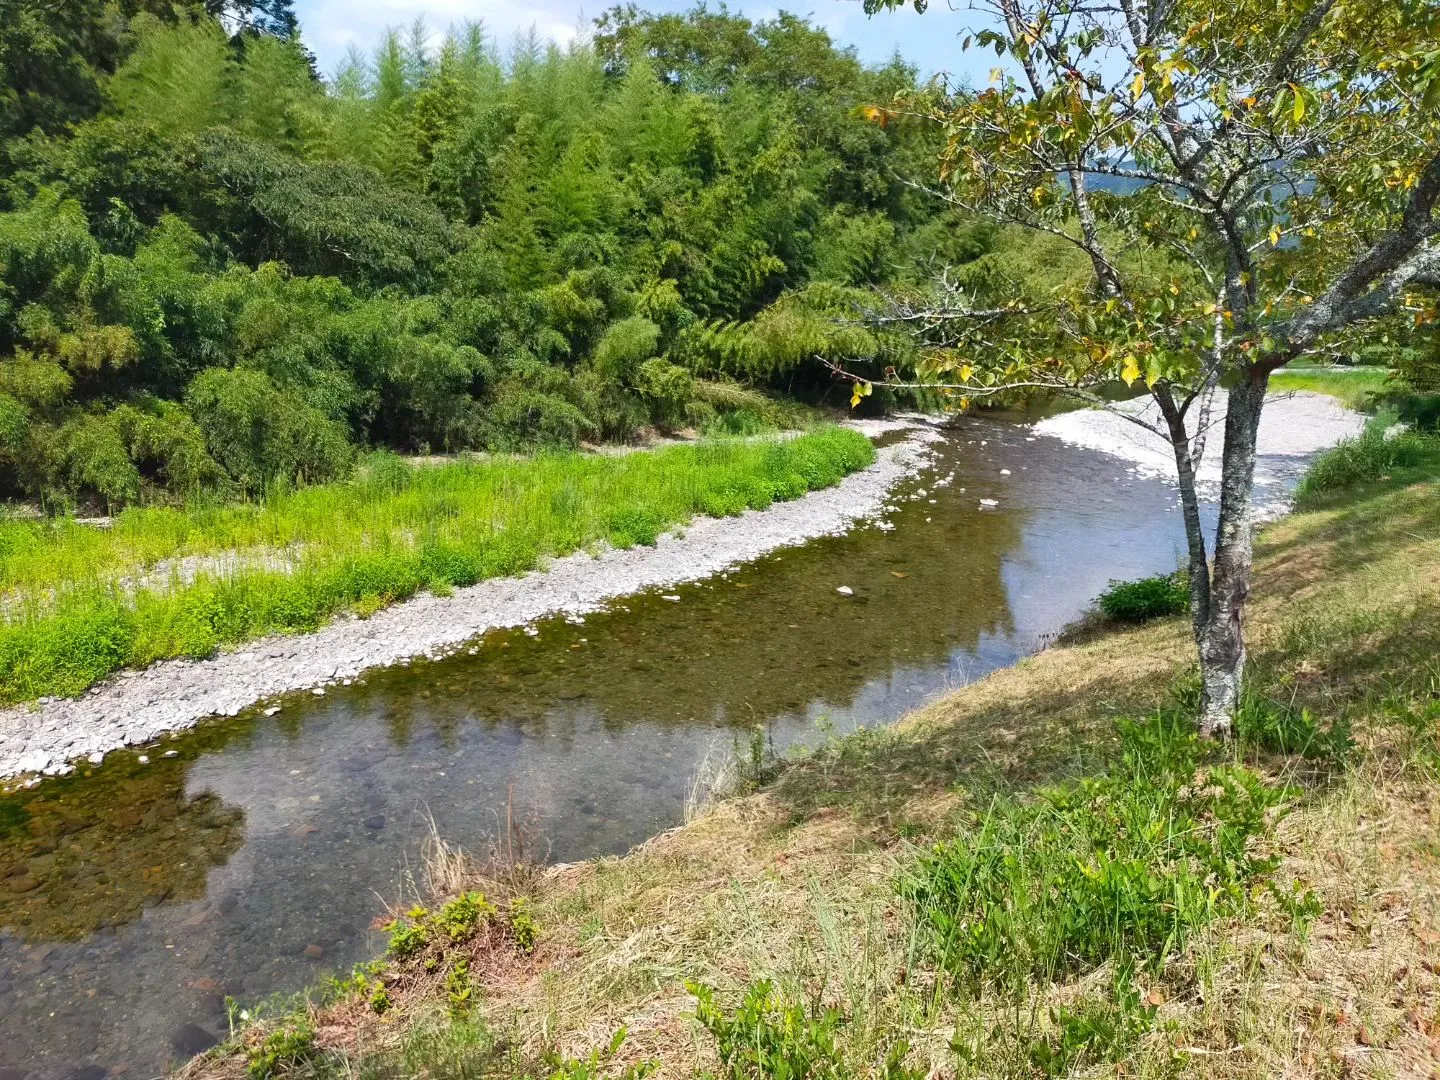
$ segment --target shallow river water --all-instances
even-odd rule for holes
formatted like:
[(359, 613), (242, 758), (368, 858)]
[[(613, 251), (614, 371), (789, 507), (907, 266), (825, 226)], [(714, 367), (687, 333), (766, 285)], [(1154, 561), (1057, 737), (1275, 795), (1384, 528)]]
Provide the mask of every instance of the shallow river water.
[(554, 619), (526, 632), (493, 633), (456, 657), (372, 673), (359, 685), (285, 699), (281, 713), (217, 721), (143, 751), (111, 753), (101, 767), (0, 799), (0, 1080), (152, 1076), (223, 1034), (225, 996), (247, 1001), (300, 989), (379, 952), (384, 936), (372, 927), (387, 900), (400, 898), (430, 827), (469, 850), (484, 852), (509, 807), (548, 857), (562, 861), (621, 851), (679, 820), (691, 777), (707, 749), (747, 742), (757, 726), (778, 749), (836, 730), (889, 722), (937, 692), (1016, 660), (1080, 612), (1108, 581), (1174, 568), (1184, 546), (1172, 490), (1099, 454), (1028, 436), (1025, 428), (992, 419), (968, 419), (951, 432), (932, 469), (897, 491), (890, 529), (871, 526), (782, 552), (701, 584), (633, 598), (577, 625)]

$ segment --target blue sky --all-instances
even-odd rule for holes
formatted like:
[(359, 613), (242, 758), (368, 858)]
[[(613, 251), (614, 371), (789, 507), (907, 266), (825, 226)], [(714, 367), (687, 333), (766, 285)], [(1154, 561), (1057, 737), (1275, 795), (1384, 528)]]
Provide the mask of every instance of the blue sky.
[[(594, 17), (614, 4), (614, 0), (591, 0), (585, 7), (574, 0), (534, 0), (519, 4), (506, 0), (295, 0), (303, 35), (325, 74), (331, 74), (352, 43), (367, 52), (387, 26), (407, 27), (420, 15), (434, 34), (464, 19), (482, 20), (503, 49), (519, 33), (533, 27), (541, 38), (566, 43), (583, 34)], [(867, 18), (859, 0), (811, 0), (781, 5), (767, 0), (732, 0), (729, 9), (757, 20), (773, 17), (782, 6), (823, 26), (840, 45), (854, 45), (863, 61), (883, 64), (896, 50), (926, 75), (939, 71), (982, 86), (995, 59), (991, 52), (961, 54), (959, 36), (977, 17), (959, 7), (961, 0), (950, 6), (943, 0), (932, 0), (930, 10), (920, 16), (910, 8)], [(651, 11), (683, 11), (693, 6), (692, 0), (655, 0), (638, 4)]]

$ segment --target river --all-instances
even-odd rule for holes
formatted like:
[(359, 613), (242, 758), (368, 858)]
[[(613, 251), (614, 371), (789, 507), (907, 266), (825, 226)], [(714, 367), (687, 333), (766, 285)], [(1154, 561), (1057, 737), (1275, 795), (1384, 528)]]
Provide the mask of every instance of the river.
[(298, 990), (380, 952), (385, 941), (374, 920), (407, 889), (428, 830), (483, 853), (509, 809), (540, 856), (565, 861), (619, 852), (680, 820), (691, 778), (708, 749), (748, 743), (756, 727), (776, 749), (895, 719), (928, 698), (1030, 653), (1086, 607), (1108, 580), (1172, 570), (1184, 547), (1172, 490), (1097, 452), (1075, 448), (999, 418), (965, 418), (940, 445), (933, 467), (897, 491), (886, 523), (790, 549), (695, 585), (634, 597), (580, 623), (555, 619), (525, 630), (490, 634), (456, 656), (383, 670), (322, 697), (293, 694), (273, 717), (254, 709), (142, 750), (111, 753), (103, 765), (0, 799), (0, 1080), (101, 1080), (106, 1076), (153, 1076), (225, 1032), (225, 997), (247, 1002)]

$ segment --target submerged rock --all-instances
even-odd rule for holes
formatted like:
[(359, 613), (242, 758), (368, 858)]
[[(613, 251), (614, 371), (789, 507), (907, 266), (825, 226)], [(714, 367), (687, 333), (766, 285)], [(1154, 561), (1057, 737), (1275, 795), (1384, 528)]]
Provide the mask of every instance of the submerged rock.
[(192, 1057), (209, 1049), (218, 1044), (218, 1037), (193, 1022), (185, 1024), (172, 1035), (171, 1044), (176, 1053), (185, 1057)]

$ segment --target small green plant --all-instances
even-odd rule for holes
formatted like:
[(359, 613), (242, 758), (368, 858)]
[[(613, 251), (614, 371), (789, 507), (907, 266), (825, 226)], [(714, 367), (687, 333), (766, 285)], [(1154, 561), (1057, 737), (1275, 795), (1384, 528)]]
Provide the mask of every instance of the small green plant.
[(474, 988), (471, 978), (468, 958), (460, 957), (453, 962), (447, 974), (445, 984), (449, 1005), (453, 1014), (463, 1014), (468, 1011), (472, 1003)]
[(1031, 1065), (1044, 1077), (1070, 1076), (1084, 1068), (1098, 1064), (1120, 1062), (1130, 1056), (1141, 1038), (1153, 1027), (1157, 1009), (1145, 999), (1124, 970), (1115, 979), (1114, 993), (1110, 997), (1094, 996), (1049, 1009), (1051, 1030), (1030, 1040), (1027, 1055)]
[(435, 920), (439, 928), (452, 943), (464, 940), (472, 936), (482, 923), (498, 915), (498, 909), (479, 891), (465, 893), (448, 902), (441, 908)]
[(566, 1058), (552, 1051), (547, 1052), (542, 1059), (550, 1071), (548, 1080), (599, 1080), (603, 1077), (613, 1080), (643, 1080), (658, 1069), (657, 1063), (648, 1060), (627, 1065), (617, 1074), (610, 1064), (627, 1037), (627, 1029), (623, 1026), (617, 1030), (607, 1048), (593, 1050), (586, 1058)]
[(1353, 747), (1353, 738), (1348, 721), (1342, 714), (1326, 726), (1306, 707), (1277, 701), (1258, 693), (1247, 686), (1237, 707), (1234, 720), (1235, 733), (1241, 744), (1276, 753), (1301, 756), (1321, 761), (1336, 763), (1342, 762)]
[[(798, 1002), (783, 998), (769, 979), (752, 984), (732, 1016), (716, 1003), (712, 987), (690, 981), (685, 986), (696, 999), (696, 1017), (716, 1040), (719, 1057), (729, 1080), (803, 1080), (842, 1080), (856, 1073), (844, 1062), (837, 1037), (846, 1020), (837, 1009), (824, 1009), (814, 1015)], [(886, 1080), (912, 1080), (925, 1075), (925, 1071), (908, 1068), (904, 1063), (909, 1051), (908, 1043), (899, 1038), (889, 1045), (879, 1075)]]
[(534, 918), (529, 901), (521, 896), (511, 900), (508, 912), (510, 927), (517, 946), (523, 952), (528, 953), (533, 951), (538, 934), (538, 926)]
[(1107, 620), (1124, 623), (1139, 623), (1159, 618), (1182, 614), (1189, 610), (1190, 594), (1187, 576), (1181, 571), (1174, 574), (1154, 576), (1127, 582), (1113, 581), (1097, 599), (1098, 608)]
[(755, 790), (773, 779), (777, 772), (777, 761), (765, 727), (758, 725), (751, 729), (747, 745), (742, 748), (737, 735), (734, 746), (734, 755), (739, 782), (742, 789)]
[(387, 951), (390, 956), (397, 959), (403, 959), (419, 953), (428, 945), (431, 938), (430, 929), (423, 916), (415, 918), (412, 911), (409, 918), (396, 920), (390, 924), (390, 938)]
[(318, 1054), (314, 1031), (307, 1018), (289, 1020), (248, 1051), (247, 1058), (247, 1073), (251, 1080), (270, 1080), (295, 1068), (312, 1062)]
[(367, 1000), (370, 1007), (377, 1015), (384, 1015), (393, 1005), (393, 1001), (389, 994), (388, 989), (381, 983), (376, 983)]

